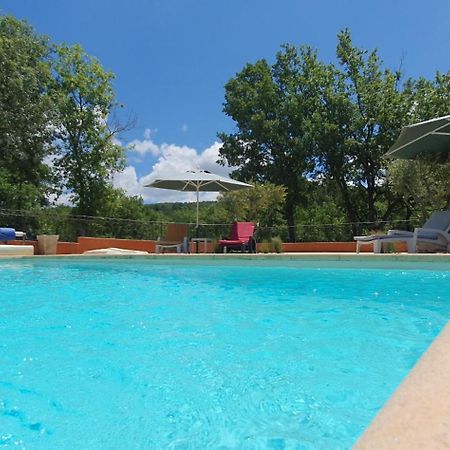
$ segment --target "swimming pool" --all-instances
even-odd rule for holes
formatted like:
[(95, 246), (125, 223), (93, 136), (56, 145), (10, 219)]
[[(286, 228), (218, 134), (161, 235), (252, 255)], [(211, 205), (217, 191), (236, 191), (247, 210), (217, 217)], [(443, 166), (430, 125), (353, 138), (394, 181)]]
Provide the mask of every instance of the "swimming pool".
[(368, 267), (355, 267), (355, 263), (233, 260), (182, 260), (161, 258), (157, 260), (64, 260), (0, 260), (1, 301), (0, 332), (0, 448), (55, 449), (145, 449), (156, 448), (191, 449), (257, 449), (345, 449), (352, 445), (449, 318), (450, 274), (446, 265)]

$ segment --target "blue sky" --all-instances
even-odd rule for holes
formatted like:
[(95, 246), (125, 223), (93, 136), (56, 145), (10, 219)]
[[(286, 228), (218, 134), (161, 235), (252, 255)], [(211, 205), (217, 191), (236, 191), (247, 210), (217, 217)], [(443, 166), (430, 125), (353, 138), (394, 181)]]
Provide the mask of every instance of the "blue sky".
[(401, 63), (406, 76), (431, 78), (436, 70), (449, 71), (448, 56), (450, 52), (450, 2), (446, 0), (394, 0), (386, 1), (344, 0), (338, 1), (270, 0), (76, 0), (3, 0), (0, 5), (1, 11), (26, 20), (40, 33), (49, 35), (56, 42), (79, 43), (89, 54), (97, 56), (104, 66), (116, 74), (114, 84), (118, 100), (125, 105), (125, 114), (137, 117), (136, 127), (120, 138), (123, 145), (133, 143), (135, 150), (128, 152), (128, 168), (114, 180), (116, 185), (125, 188), (129, 193), (142, 195), (147, 202), (191, 199), (182, 194), (142, 187), (152, 177), (178, 170), (200, 167), (224, 174), (229, 170), (215, 166), (218, 148), (216, 132), (233, 130), (233, 122), (222, 113), (224, 84), (248, 62), (252, 63), (261, 58), (271, 61), (282, 43), (309, 44), (318, 49), (320, 57), (326, 61), (334, 61), (337, 32), (346, 27), (350, 28), (354, 41), (358, 46), (369, 49), (377, 48), (386, 65), (395, 70)]

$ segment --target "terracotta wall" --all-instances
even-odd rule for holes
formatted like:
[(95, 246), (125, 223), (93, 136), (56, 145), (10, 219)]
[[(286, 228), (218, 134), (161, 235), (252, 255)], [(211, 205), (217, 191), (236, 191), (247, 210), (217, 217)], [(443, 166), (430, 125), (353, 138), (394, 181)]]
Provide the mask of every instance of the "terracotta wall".
[(78, 254), (83, 252), (81, 251), (80, 250), (80, 244), (77, 242), (58, 242), (57, 245), (57, 253), (60, 254)]
[(155, 253), (155, 241), (147, 240), (132, 240), (124, 239), (104, 238), (82, 237), (78, 237), (79, 249), (79, 253), (89, 250), (100, 249), (112, 247), (130, 250), (135, 250), (146, 251), (151, 253)]
[[(356, 252), (356, 242), (299, 242), (297, 243), (282, 243), (282, 251), (285, 252)], [(363, 251), (368, 250), (373, 251), (370, 245), (362, 248)]]
[[(57, 245), (57, 254), (81, 254), (88, 250), (100, 249), (112, 247), (133, 250), (143, 250), (151, 253), (155, 253), (155, 242), (147, 240), (131, 240), (123, 239), (101, 238), (79, 237), (77, 242), (63, 242), (59, 241)], [(39, 254), (37, 241), (27, 240), (25, 241), (19, 240), (11, 241), (8, 244), (17, 245), (33, 245), (35, 248), (35, 254)]]
[[(104, 248), (113, 247), (132, 250), (139, 250), (155, 253), (155, 241), (149, 240), (136, 240), (105, 238), (83, 237), (79, 237), (77, 242), (58, 242), (57, 249), (57, 254), (81, 254), (88, 250), (100, 249)], [(297, 243), (282, 243), (282, 252), (356, 252), (356, 242), (299, 242)], [(8, 243), (18, 245), (26, 244), (35, 246), (35, 254), (38, 254), (37, 241), (29, 241), (15, 240)], [(407, 252), (406, 244), (401, 242), (394, 245), (395, 252)], [(360, 252), (373, 252), (373, 245), (363, 245)], [(214, 249), (211, 242), (207, 244), (207, 253), (212, 253)], [(191, 254), (196, 252), (196, 244), (191, 242), (190, 247)], [(199, 253), (204, 253), (204, 245), (201, 241), (199, 244)], [(262, 251), (262, 244), (257, 244), (257, 251)]]

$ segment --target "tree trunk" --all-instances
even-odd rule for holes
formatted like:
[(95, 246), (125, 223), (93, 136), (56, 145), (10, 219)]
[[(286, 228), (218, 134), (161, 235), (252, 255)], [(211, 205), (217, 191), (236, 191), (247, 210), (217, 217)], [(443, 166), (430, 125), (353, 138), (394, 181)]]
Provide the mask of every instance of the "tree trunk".
[(346, 213), (347, 219), (351, 224), (351, 230), (353, 236), (360, 234), (360, 227), (359, 222), (356, 211), (349, 194), (347, 185), (344, 178), (342, 178), (337, 181), (338, 188), (342, 196), (344, 206)]
[(286, 210), (286, 217), (288, 228), (288, 236), (289, 242), (296, 242), (296, 230), (294, 213), (295, 209), (294, 205), (293, 205), (289, 202), (287, 202), (285, 212)]

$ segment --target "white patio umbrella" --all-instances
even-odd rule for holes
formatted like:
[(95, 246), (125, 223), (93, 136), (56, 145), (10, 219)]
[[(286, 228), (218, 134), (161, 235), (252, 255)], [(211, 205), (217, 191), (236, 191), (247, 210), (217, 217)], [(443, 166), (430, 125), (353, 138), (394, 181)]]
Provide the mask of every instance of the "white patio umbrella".
[(420, 156), (436, 154), (442, 154), (446, 155), (450, 154), (450, 115), (445, 116), (403, 127), (399, 136), (394, 144), (384, 156), (391, 159), (413, 159)]
[(172, 175), (166, 178), (156, 179), (144, 186), (148, 187), (190, 192), (196, 192), (197, 209), (196, 212), (196, 226), (198, 229), (199, 221), (199, 192), (226, 192), (250, 188), (252, 185), (205, 171), (189, 171), (184, 173)]

